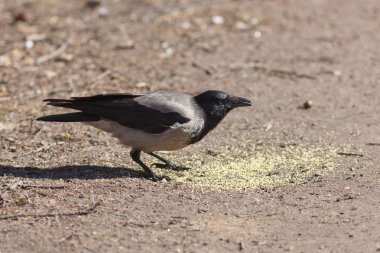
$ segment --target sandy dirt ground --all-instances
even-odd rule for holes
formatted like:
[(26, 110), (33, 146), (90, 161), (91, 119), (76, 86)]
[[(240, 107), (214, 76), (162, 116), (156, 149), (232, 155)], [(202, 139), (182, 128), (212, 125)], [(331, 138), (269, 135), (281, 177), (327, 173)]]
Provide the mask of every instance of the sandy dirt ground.
[[(357, 1), (353, 0), (254, 0), (250, 1), (196, 0), (105, 0), (101, 1), (51, 0), (2, 0), (0, 7), (0, 252), (296, 252), (380, 252), (380, 157), (380, 5), (378, 0)], [(131, 161), (128, 150), (108, 135), (88, 126), (79, 124), (50, 124), (33, 121), (35, 117), (63, 110), (44, 106), (42, 99), (50, 97), (62, 98), (106, 92), (122, 92), (139, 93), (160, 90), (177, 90), (194, 94), (209, 89), (216, 89), (252, 99), (255, 106), (232, 111), (221, 124), (200, 143), (179, 151), (165, 154), (172, 159), (192, 165), (192, 169), (183, 174), (156, 168), (157, 173), (173, 176), (172, 182), (154, 182), (144, 179), (139, 167)], [(151, 158), (143, 157), (149, 164), (154, 162)]]

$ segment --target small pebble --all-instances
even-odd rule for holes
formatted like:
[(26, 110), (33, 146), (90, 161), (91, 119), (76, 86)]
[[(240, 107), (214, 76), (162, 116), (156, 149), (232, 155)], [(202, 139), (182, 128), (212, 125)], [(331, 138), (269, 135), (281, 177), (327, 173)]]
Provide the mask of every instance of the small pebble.
[(23, 12), (15, 12), (13, 13), (12, 14), (13, 22), (27, 22), (28, 20), (27, 15)]
[(262, 35), (263, 34), (259, 31), (256, 31), (254, 34), (255, 39), (256, 38), (260, 38)]
[(181, 28), (185, 30), (189, 30), (191, 27), (191, 23), (188, 21), (184, 21), (183, 23), (182, 21)]
[(66, 53), (63, 53), (57, 57), (56, 60), (58, 61), (69, 62), (73, 60), (74, 59), (74, 55)]
[(51, 70), (46, 70), (45, 73), (44, 73), (47, 79), (50, 80), (57, 76), (57, 73)]
[(305, 101), (303, 105), (303, 109), (309, 109), (313, 107), (313, 101), (309, 100)]
[(101, 7), (98, 9), (98, 13), (99, 17), (103, 17), (103, 18), (108, 16), (109, 12), (107, 8), (105, 7)]
[(29, 49), (33, 48), (34, 44), (35, 43), (31, 40), (26, 40), (25, 42), (25, 46), (28, 50)]
[(134, 41), (129, 39), (130, 40), (127, 40), (123, 42), (116, 46), (117, 49), (125, 49), (129, 50), (130, 49), (134, 49), (135, 47)]
[(161, 45), (161, 47), (165, 49), (169, 47), (169, 46), (168, 42), (162, 42)]
[(220, 25), (224, 23), (224, 18), (221, 16), (213, 16), (212, 19), (212, 23), (216, 25)]
[(238, 21), (235, 26), (237, 26), (235, 27), (239, 30), (245, 30), (249, 28), (249, 27), (245, 22), (239, 21)]
[(26, 40), (28, 41), (28, 40), (36, 42), (34, 41), (41, 41), (46, 39), (47, 37), (47, 35), (45, 34), (32, 34), (28, 36), (27, 36)]
[(98, 0), (87, 0), (85, 4), (86, 7), (91, 8), (95, 8), (100, 5), (101, 2)]
[(257, 25), (259, 24), (259, 20), (256, 18), (252, 18), (250, 21), (251, 24), (256, 26)]
[(12, 62), (10, 57), (5, 55), (1, 55), (3, 56), (0, 56), (0, 66), (8, 67), (12, 66)]
[(136, 85), (136, 87), (140, 88), (144, 88), (148, 87), (148, 83), (144, 82), (138, 82)]

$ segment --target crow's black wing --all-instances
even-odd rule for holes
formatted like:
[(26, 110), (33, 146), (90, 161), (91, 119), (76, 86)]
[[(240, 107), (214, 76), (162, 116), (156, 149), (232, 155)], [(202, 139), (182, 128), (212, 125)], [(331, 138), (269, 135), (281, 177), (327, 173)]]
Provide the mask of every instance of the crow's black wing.
[(143, 95), (139, 95), (127, 93), (109, 93), (105, 94), (100, 94), (92, 96), (80, 97), (72, 97), (69, 99), (44, 99), (43, 101), (51, 103), (54, 102), (68, 102), (73, 101), (94, 102), (104, 102), (117, 100), (121, 100), (138, 97)]
[[(98, 95), (90, 97), (74, 97), (70, 100), (54, 99), (50, 99), (44, 100), (50, 105), (67, 108), (78, 110), (83, 112), (101, 117), (101, 118), (115, 121), (124, 126), (145, 131), (146, 132), (157, 134), (163, 133), (177, 123), (183, 124), (191, 120), (174, 110), (169, 112), (163, 112), (155, 108), (153, 100), (150, 107), (142, 105), (133, 99), (145, 95), (119, 94), (109, 94), (107, 95)], [(159, 101), (161, 104), (163, 101)]]

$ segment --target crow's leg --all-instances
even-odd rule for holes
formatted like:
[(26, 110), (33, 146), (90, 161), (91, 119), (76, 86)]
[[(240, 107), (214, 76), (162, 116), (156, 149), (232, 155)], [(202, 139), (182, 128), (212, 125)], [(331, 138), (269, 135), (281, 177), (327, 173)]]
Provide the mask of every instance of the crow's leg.
[(161, 176), (157, 175), (146, 165), (140, 160), (141, 150), (138, 150), (132, 149), (130, 153), (130, 155), (133, 161), (140, 165), (144, 170), (148, 177), (149, 176), (154, 181), (160, 180), (163, 179), (170, 180), (170, 178), (166, 176)]
[(174, 164), (170, 161), (164, 158), (163, 157), (152, 152), (148, 153), (148, 154), (156, 158), (164, 163), (164, 164), (155, 163), (154, 165), (160, 168), (168, 167), (169, 168), (173, 170), (181, 171), (182, 170), (188, 170), (189, 168), (182, 165), (176, 165)]

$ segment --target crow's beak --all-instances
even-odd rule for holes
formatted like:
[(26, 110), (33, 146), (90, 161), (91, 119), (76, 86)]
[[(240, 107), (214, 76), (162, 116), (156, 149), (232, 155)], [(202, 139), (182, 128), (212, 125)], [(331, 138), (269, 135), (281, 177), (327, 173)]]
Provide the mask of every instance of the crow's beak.
[(234, 108), (238, 107), (251, 106), (252, 104), (252, 102), (250, 100), (240, 97), (231, 96), (227, 98), (227, 103), (231, 109)]

